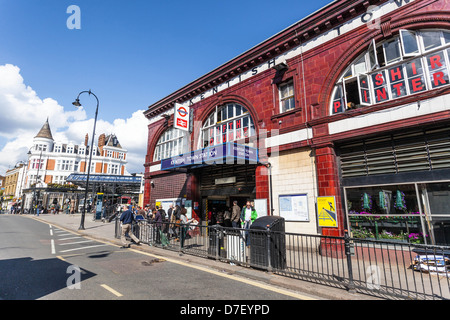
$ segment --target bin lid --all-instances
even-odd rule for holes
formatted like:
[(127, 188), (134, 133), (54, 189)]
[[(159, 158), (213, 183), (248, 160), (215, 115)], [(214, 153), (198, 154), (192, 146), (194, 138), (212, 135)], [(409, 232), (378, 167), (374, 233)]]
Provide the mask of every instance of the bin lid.
[(285, 218), (278, 216), (265, 216), (258, 218), (251, 224), (250, 229), (266, 230), (267, 228), (271, 229), (270, 228), (279, 223), (284, 223)]

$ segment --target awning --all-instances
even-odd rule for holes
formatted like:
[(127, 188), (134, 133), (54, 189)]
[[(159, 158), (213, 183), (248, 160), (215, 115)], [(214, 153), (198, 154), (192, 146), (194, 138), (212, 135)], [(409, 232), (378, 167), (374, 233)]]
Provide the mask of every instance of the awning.
[(234, 142), (226, 143), (197, 150), (169, 158), (161, 160), (161, 170), (163, 171), (177, 169), (175, 168), (188, 167), (195, 168), (207, 165), (226, 164), (243, 164), (247, 163), (254, 164), (258, 164), (258, 149), (244, 145), (241, 145)]
[[(103, 192), (111, 194), (120, 194), (139, 193), (141, 185), (142, 180), (142, 176), (133, 176), (111, 175), (89, 174), (89, 191), (97, 190), (102, 189)], [(71, 173), (66, 180), (66, 181), (83, 188), (86, 188), (87, 174), (77, 174)]]

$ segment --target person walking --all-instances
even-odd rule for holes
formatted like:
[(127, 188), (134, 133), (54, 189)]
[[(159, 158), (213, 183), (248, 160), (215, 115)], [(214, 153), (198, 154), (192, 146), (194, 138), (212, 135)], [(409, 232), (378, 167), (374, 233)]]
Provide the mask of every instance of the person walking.
[(182, 249), (184, 247), (184, 243), (187, 236), (187, 232), (189, 228), (189, 223), (193, 221), (193, 219), (188, 219), (186, 215), (187, 211), (188, 210), (181, 210), (180, 219), (181, 222), (180, 227), (180, 239), (181, 237), (180, 245)]
[[(257, 217), (257, 213), (255, 209), (251, 206), (251, 202), (247, 200), (246, 204), (241, 213), (241, 220), (242, 228), (247, 230), (250, 229), (251, 224), (255, 221)], [(248, 235), (249, 231), (246, 231), (245, 234), (246, 246), (250, 246), (250, 240)]]
[(233, 204), (231, 218), (232, 227), (235, 228), (239, 228), (240, 226), (240, 220), (241, 210), (239, 206), (237, 205), (237, 201), (233, 201)]
[(131, 209), (131, 205), (129, 205), (126, 211), (123, 212), (120, 218), (121, 223), (122, 221), (122, 226), (121, 241), (123, 245), (121, 248), (128, 248), (131, 246), (130, 245), (127, 241), (125, 236), (128, 232), (128, 234), (137, 245), (140, 245), (140, 240), (133, 234), (131, 229), (132, 223), (134, 220), (134, 216)]

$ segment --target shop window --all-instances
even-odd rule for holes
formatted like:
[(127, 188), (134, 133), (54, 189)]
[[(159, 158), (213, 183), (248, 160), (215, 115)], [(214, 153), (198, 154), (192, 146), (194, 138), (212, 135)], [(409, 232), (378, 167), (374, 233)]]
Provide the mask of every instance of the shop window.
[(351, 232), (353, 237), (358, 238), (365, 238), (389, 241), (420, 243), (425, 243), (428, 233), (426, 229), (423, 229), (425, 216), (420, 213), (415, 184), (409, 184), (407, 185), (386, 185), (367, 187), (358, 187), (346, 189), (347, 207), (348, 218)]
[(450, 40), (450, 32), (438, 30), (400, 30), (399, 35), (378, 44), (373, 40), (369, 45), (366, 52), (360, 56), (346, 68), (337, 83), (330, 104), (331, 115), (366, 105), (371, 105), (444, 86), (450, 84), (449, 76)]

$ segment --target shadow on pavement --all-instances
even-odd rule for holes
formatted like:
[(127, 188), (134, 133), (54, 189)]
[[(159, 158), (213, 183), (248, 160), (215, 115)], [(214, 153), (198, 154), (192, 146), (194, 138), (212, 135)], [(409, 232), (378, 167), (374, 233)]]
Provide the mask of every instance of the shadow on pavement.
[[(73, 276), (74, 272), (68, 269), (72, 265), (57, 258), (34, 260), (29, 257), (24, 258), (20, 258), (0, 260), (0, 272), (1, 276), (0, 295), (0, 299), (9, 300), (35, 300), (67, 287), (69, 277)], [(97, 275), (86, 270), (82, 269), (80, 275), (81, 282)], [(69, 281), (69, 285), (73, 284), (72, 277)]]

